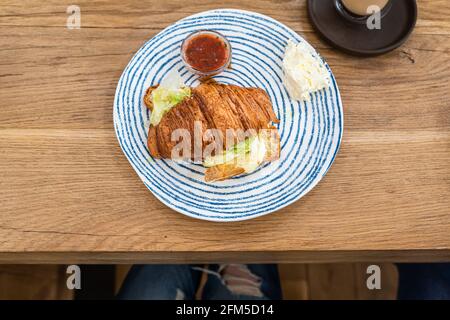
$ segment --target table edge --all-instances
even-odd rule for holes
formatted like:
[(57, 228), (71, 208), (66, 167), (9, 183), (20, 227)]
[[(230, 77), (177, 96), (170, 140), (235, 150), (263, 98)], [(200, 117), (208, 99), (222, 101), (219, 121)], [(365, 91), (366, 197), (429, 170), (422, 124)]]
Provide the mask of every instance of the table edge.
[(255, 251), (243, 252), (228, 251), (208, 252), (194, 252), (190, 251), (178, 252), (107, 252), (103, 251), (93, 252), (0, 252), (0, 264), (7, 264), (156, 264), (161, 263), (170, 264), (213, 263), (335, 263), (340, 262), (344, 263), (359, 262), (450, 262), (450, 249), (425, 249), (421, 250), (364, 250), (352, 251), (344, 250), (322, 251), (304, 251), (298, 250), (281, 252), (277, 251), (270, 251), (260, 252)]

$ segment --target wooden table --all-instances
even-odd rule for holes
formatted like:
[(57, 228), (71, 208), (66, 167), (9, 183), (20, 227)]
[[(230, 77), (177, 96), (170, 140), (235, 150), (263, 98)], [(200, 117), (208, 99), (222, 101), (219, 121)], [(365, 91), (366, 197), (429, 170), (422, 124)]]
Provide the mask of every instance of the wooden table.
[(447, 0), (419, 1), (419, 20), (413, 35), (404, 46), (384, 56), (373, 58), (357, 58), (338, 52), (319, 39), (307, 19), (305, 1), (229, 0), (220, 2), (221, 7), (241, 8), (267, 14), (286, 24), (311, 42), (330, 63), (340, 87), (345, 111), (345, 129), (342, 147), (334, 164), (325, 178), (313, 191), (296, 203), (276, 213), (250, 221), (225, 224), (194, 220), (172, 211), (159, 202), (140, 181), (122, 153), (115, 136), (112, 118), (113, 99), (117, 82), (129, 60), (142, 44), (166, 26), (190, 14), (218, 7), (211, 1), (93, 1), (75, 1), (81, 8), (81, 30), (66, 29), (66, 7), (74, 1), (33, 1), (3, 0), (0, 7), (0, 263), (107, 263), (166, 262), (173, 263), (217, 261), (251, 262), (394, 261), (450, 261), (450, 4)]

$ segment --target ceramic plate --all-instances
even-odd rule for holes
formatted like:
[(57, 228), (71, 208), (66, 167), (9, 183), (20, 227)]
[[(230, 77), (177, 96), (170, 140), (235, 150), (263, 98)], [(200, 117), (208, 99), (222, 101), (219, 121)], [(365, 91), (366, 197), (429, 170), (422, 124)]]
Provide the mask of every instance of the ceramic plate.
[[(134, 56), (122, 74), (117, 87), (114, 104), (114, 126), (121, 148), (134, 169), (147, 187), (158, 199), (172, 209), (191, 217), (214, 221), (235, 221), (253, 218), (276, 211), (298, 200), (312, 189), (328, 171), (338, 151), (343, 131), (343, 113), (339, 91), (335, 80), (328, 66), (332, 81), (331, 88), (312, 94), (310, 103), (292, 101), (282, 83), (282, 61), (287, 41), (306, 42), (303, 38), (281, 23), (269, 17), (257, 13), (238, 10), (225, 9), (204, 12), (185, 18), (166, 28), (146, 43)], [(275, 112), (280, 120), (278, 127), (281, 138), (281, 160), (263, 166), (253, 173), (239, 176), (222, 182), (204, 183), (204, 167), (188, 162), (177, 163), (170, 160), (152, 159), (146, 146), (150, 114), (143, 102), (143, 96), (147, 87), (159, 83), (169, 70), (178, 69), (187, 85), (194, 86), (199, 84), (198, 77), (189, 72), (181, 63), (180, 48), (183, 39), (192, 32), (200, 29), (212, 29), (224, 34), (232, 44), (232, 68), (214, 77), (220, 83), (240, 85), (246, 87), (260, 87), (267, 91), (272, 101)]]

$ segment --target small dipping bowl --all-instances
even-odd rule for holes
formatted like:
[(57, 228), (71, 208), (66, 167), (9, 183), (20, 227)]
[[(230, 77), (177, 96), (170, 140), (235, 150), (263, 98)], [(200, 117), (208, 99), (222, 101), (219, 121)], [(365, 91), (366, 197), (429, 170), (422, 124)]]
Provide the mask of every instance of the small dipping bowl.
[(228, 40), (221, 34), (215, 31), (209, 30), (201, 30), (193, 33), (186, 37), (181, 46), (181, 57), (186, 67), (192, 72), (201, 76), (212, 76), (220, 73), (230, 66), (232, 53), (231, 46)]

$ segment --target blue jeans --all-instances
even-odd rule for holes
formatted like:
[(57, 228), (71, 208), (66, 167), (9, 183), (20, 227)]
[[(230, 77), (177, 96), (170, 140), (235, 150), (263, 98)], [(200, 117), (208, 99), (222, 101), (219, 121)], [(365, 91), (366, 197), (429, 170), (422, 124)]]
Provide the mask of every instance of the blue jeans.
[[(193, 300), (200, 282), (202, 271), (191, 265), (144, 265), (133, 267), (119, 293), (119, 299), (158, 299), (165, 300), (180, 299)], [(432, 300), (441, 299), (450, 300), (450, 263), (442, 263), (440, 264), (397, 264), (399, 276), (398, 300), (405, 300), (418, 299), (423, 300)], [(253, 295), (237, 294), (231, 291), (221, 278), (217, 276), (219, 265), (212, 265), (211, 270), (214, 274), (208, 274), (207, 281), (203, 290), (202, 299), (208, 300), (221, 299), (225, 300), (242, 299), (281, 299), (281, 289), (276, 265), (247, 265), (250, 272), (261, 279), (259, 288), (261, 295)]]
[(426, 263), (422, 264), (396, 264), (399, 272), (399, 279), (398, 300), (450, 300), (450, 263)]
[[(203, 272), (199, 266), (189, 265), (137, 265), (132, 267), (118, 295), (118, 299), (153, 300), (171, 300), (175, 299), (186, 300), (194, 300), (200, 281)], [(250, 294), (244, 290), (242, 294), (237, 286), (232, 290), (230, 286), (220, 276), (219, 269), (219, 265), (210, 265), (211, 274), (207, 274), (206, 283), (203, 288), (201, 298), (205, 300), (264, 300), (271, 299), (276, 300), (281, 299), (281, 290), (277, 267), (276, 265), (247, 265), (249, 276), (254, 276), (254, 279), (258, 278), (258, 284), (250, 286), (256, 294)]]

